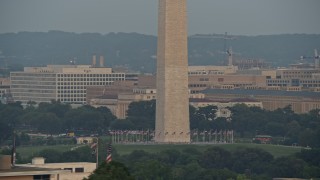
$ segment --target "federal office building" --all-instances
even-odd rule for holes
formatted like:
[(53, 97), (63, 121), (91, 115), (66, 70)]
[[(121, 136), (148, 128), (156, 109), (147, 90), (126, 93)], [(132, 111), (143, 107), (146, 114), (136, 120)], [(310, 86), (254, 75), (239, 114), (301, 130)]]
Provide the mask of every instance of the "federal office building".
[(103, 86), (112, 84), (115, 81), (120, 81), (125, 80), (125, 73), (113, 73), (112, 68), (102, 67), (93, 67), (89, 65), (48, 65), (45, 67), (25, 67), (23, 71), (10, 73), (11, 86), (10, 89), (14, 101), (21, 101), (23, 105), (31, 101), (38, 103), (43, 102), (51, 102), (52, 99), (63, 103), (80, 104), (86, 104), (86, 90), (88, 86)]

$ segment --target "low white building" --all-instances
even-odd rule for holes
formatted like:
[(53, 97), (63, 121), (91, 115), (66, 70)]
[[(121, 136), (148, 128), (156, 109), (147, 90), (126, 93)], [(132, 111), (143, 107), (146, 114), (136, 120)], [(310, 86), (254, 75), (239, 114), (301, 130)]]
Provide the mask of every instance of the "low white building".
[(95, 138), (92, 137), (78, 137), (76, 138), (77, 144), (92, 144), (93, 143), (93, 139)]
[(96, 168), (96, 163), (86, 162), (78, 162), (58, 163), (45, 163), (45, 158), (41, 157), (34, 157), (31, 164), (17, 164), (17, 166), (22, 167), (32, 167), (43, 168), (54, 169), (69, 170), (69, 172), (67, 173), (59, 174), (59, 179), (62, 180), (81, 180), (84, 178), (88, 177)]

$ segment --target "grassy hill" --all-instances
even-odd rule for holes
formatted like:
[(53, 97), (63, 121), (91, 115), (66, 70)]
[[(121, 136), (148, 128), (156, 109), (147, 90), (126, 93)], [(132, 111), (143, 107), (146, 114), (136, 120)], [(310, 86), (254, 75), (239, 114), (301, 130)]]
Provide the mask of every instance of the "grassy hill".
[[(180, 145), (168, 144), (157, 145), (153, 144), (137, 144), (133, 145), (133, 144), (128, 145), (118, 144), (114, 144), (113, 146), (120, 155), (130, 154), (133, 150), (143, 150), (150, 153), (155, 153), (160, 152), (167, 149), (171, 149), (182, 150), (189, 147), (195, 148), (199, 150), (199, 151), (203, 151), (209, 147), (214, 146), (220, 147), (232, 152), (238, 149), (245, 148), (259, 148), (264, 150), (270, 153), (275, 157), (288, 156), (301, 151), (301, 147), (282, 146), (278, 145), (260, 144), (187, 144), (189, 145), (183, 144)], [(62, 152), (66, 151), (71, 150), (71, 148), (77, 147), (77, 145), (57, 145), (55, 146), (41, 146), (25, 147), (21, 147), (17, 148), (17, 152), (24, 158), (31, 157), (29, 156), (35, 155), (39, 152), (44, 149), (53, 149)]]
[(160, 152), (167, 149), (171, 149), (182, 150), (186, 148), (191, 147), (198, 149), (199, 151), (203, 151), (209, 147), (215, 146), (223, 148), (231, 152), (242, 148), (257, 148), (262, 149), (272, 154), (274, 157), (287, 156), (301, 151), (301, 147), (282, 146), (278, 145), (260, 144), (206, 144), (202, 144), (180, 145), (166, 144), (160, 145), (121, 145), (119, 144), (114, 146), (120, 155), (128, 154), (135, 150), (142, 150), (146, 151), (150, 153), (155, 153)]

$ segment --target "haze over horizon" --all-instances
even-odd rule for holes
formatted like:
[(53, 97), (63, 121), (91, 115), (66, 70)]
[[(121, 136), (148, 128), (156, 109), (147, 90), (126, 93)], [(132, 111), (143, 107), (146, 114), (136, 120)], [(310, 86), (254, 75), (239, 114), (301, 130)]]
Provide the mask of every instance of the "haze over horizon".
[[(34, 32), (46, 32), (52, 30), (81, 33), (100, 33), (104, 34), (112, 32), (134, 32), (153, 35), (157, 35), (157, 6), (158, 0), (89, 0), (71, 0), (67, 1), (63, 0), (30, 0), (26, 1), (12, 0), (2, 0), (0, 3), (0, 33), (27, 31)], [(203, 0), (199, 1), (193, 0), (188, 0), (189, 35), (196, 34), (211, 34), (215, 33), (222, 34), (225, 32), (235, 35), (260, 35), (305, 33), (306, 34), (320, 34), (320, 25), (319, 21), (320, 13), (320, 0), (308, 0), (304, 1), (298, 0), (270, 0), (266, 1), (262, 0)]]

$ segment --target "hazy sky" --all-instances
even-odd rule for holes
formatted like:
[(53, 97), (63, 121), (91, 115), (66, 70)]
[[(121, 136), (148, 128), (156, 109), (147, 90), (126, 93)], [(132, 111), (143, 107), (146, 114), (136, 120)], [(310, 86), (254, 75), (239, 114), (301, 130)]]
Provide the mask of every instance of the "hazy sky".
[[(147, 34), (157, 34), (157, 8), (158, 0), (0, 0), (0, 33), (24, 31), (38, 31), (59, 30), (71, 32), (97, 32), (105, 34), (111, 32), (135, 32)], [(236, 35), (252, 35), (294, 33), (320, 34), (320, 0), (188, 0), (189, 34), (204, 33), (222, 33), (226, 32)]]

